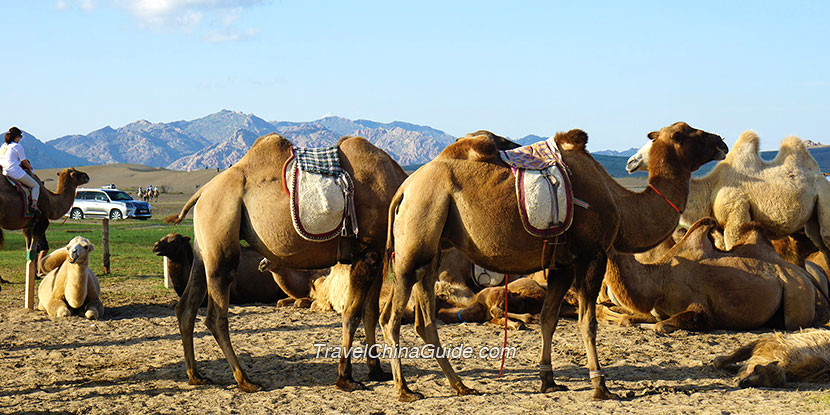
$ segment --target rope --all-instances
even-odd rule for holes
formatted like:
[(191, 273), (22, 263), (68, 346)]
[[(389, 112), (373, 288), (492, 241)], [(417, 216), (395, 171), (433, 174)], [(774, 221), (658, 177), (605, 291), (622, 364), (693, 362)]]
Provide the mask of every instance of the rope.
[(667, 198), (661, 193), (651, 184), (650, 183), (648, 187), (649, 187), (653, 190), (669, 204), (677, 213), (682, 214), (682, 210), (681, 210)]
[(504, 317), (505, 324), (504, 325), (504, 340), (501, 359), (501, 365), (499, 373), (496, 379), (498, 379), (502, 376), (505, 363), (507, 341), (508, 331), (508, 289), (509, 275), (505, 273), (505, 284), (504, 288), (505, 292)]

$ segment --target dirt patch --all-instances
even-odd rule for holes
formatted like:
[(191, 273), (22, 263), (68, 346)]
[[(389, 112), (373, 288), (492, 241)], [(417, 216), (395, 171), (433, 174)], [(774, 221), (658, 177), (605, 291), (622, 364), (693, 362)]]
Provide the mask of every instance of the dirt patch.
[[(668, 335), (599, 323), (598, 348), (611, 390), (626, 399), (614, 402), (592, 402), (582, 343), (575, 321), (562, 320), (554, 336), (553, 363), (555, 380), (571, 390), (546, 394), (539, 393), (538, 362), (541, 344), (539, 326), (531, 324), (531, 330), (509, 332), (509, 346), (516, 347), (516, 357), (507, 360), (504, 377), (498, 380), (499, 359), (452, 359), (454, 367), (467, 385), (483, 393), (476, 396), (454, 397), (434, 359), (404, 359), (404, 372), (411, 387), (428, 398), (409, 404), (397, 402), (392, 382), (366, 382), (367, 390), (348, 393), (334, 389), (337, 360), (316, 356), (315, 342), (337, 347), (340, 340), (340, 316), (306, 310), (278, 309), (271, 305), (232, 306), (230, 320), (232, 342), (251, 379), (265, 387), (263, 391), (251, 394), (239, 392), (218, 345), (200, 322), (196, 326), (195, 346), (201, 372), (214, 383), (204, 386), (187, 386), (181, 344), (174, 312), (175, 294), (157, 289), (161, 281), (156, 278), (104, 281), (105, 318), (94, 323), (78, 317), (52, 321), (42, 312), (21, 309), (22, 287), (17, 284), (3, 286), (0, 301), (0, 412), (38, 411), (54, 413), (287, 413), (482, 413), (522, 413), (548, 411), (563, 413), (771, 413), (827, 413), (830, 409), (830, 396), (821, 384), (792, 384), (782, 390), (738, 389), (729, 376), (711, 367), (711, 359), (759, 336), (763, 331), (741, 333), (721, 331), (702, 334), (679, 332)], [(476, 349), (502, 345), (502, 330), (491, 325), (467, 323), (439, 327), (444, 346), (466, 345)], [(401, 330), (404, 346), (423, 345), (410, 324)], [(355, 362), (355, 379), (366, 381), (367, 370), (363, 360)]]

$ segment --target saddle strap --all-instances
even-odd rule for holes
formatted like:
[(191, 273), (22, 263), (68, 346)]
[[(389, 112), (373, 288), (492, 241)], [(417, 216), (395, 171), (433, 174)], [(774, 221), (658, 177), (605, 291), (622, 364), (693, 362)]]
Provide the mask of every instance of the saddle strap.
[[(359, 231), (358, 226), (354, 200), (354, 186), (351, 177), (344, 170), (339, 179), (341, 183), (341, 187), (344, 189), (346, 208), (346, 215), (348, 220), (352, 227), (352, 232), (354, 236), (357, 236)], [(342, 236), (348, 236), (348, 231), (344, 223), (344, 225), (342, 232)]]

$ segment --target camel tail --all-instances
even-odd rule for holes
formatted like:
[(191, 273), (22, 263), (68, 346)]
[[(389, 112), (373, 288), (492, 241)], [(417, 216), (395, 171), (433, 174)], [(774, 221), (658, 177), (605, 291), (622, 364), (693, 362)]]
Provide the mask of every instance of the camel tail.
[(174, 214), (169, 216), (164, 219), (164, 223), (171, 224), (177, 224), (181, 222), (185, 217), (191, 208), (193, 207), (200, 197), (203, 190), (204, 190), (205, 186), (202, 186), (186, 203), (179, 214)]
[(391, 201), (388, 213), (388, 228), (385, 252), (383, 262), (383, 277), (388, 278), (391, 268), (391, 263), (394, 252), (394, 237), (393, 233), (394, 221), (398, 208), (404, 196), (403, 185), (398, 190)]

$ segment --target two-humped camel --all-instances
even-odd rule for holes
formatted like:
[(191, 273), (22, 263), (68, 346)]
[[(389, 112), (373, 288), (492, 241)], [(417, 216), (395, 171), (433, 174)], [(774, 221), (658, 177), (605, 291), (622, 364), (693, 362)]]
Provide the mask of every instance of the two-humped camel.
[[(783, 314), (783, 328), (790, 330), (824, 324), (830, 315), (826, 296), (819, 291), (807, 271), (782, 259), (776, 252), (758, 223), (751, 222), (742, 226), (740, 238), (731, 251), (721, 251), (714, 246), (711, 234), (720, 232), (713, 218), (704, 218), (694, 224), (680, 241), (655, 263), (643, 264), (630, 255), (609, 255), (605, 278), (608, 288), (620, 305), (634, 312), (656, 317), (658, 321), (650, 327), (659, 332), (669, 332), (679, 329), (698, 331), (717, 329), (748, 330), (775, 323), (770, 320)], [(612, 319), (625, 323), (644, 321), (635, 316), (610, 314)]]
[[(556, 247), (554, 260), (542, 259), (543, 240), (527, 233), (522, 225), (515, 193), (515, 180), (510, 169), (500, 158), (493, 140), (486, 137), (462, 139), (449, 146), (436, 158), (409, 176), (397, 192), (389, 210), (389, 234), (386, 261), (394, 266), (395, 282), (393, 297), (384, 306), (381, 319), (385, 340), (396, 348), (400, 347), (400, 326), (402, 313), (412, 293), (417, 297), (416, 330), (426, 343), (441, 347), (435, 321), (434, 270), (440, 262), (442, 248), (455, 247), (476, 264), (495, 271), (513, 274), (527, 274), (551, 267), (542, 313), (541, 390), (545, 392), (566, 389), (554, 382), (551, 364), (551, 342), (563, 297), (575, 279), (579, 300), (579, 324), (586, 351), (595, 399), (617, 398), (606, 387), (597, 356), (595, 304), (605, 270), (607, 252), (612, 249), (627, 253), (646, 250), (661, 242), (673, 232), (679, 217), (666, 199), (681, 209), (685, 206), (691, 173), (706, 162), (724, 157), (728, 147), (720, 137), (679, 122), (648, 135), (653, 141), (648, 182), (655, 187), (636, 194), (620, 186), (586, 150), (587, 134), (579, 129), (557, 134), (555, 139), (572, 174), (571, 181), (575, 197), (589, 203), (588, 209), (575, 208), (573, 224)], [(410, 401), (423, 397), (406, 386), (399, 355), (392, 360), (392, 369), (399, 400)], [(436, 358), (453, 389), (460, 395), (476, 392), (464, 385), (446, 358)]]
[[(745, 131), (738, 139), (726, 159), (716, 165), (710, 173), (699, 179), (692, 179), (686, 208), (680, 219), (680, 224), (687, 227), (703, 217), (714, 217), (724, 229), (724, 241), (717, 244), (728, 251), (738, 241), (740, 226), (751, 221), (760, 222), (771, 239), (783, 237), (804, 229), (810, 239), (826, 256), (830, 256), (830, 183), (823, 177), (815, 160), (808, 152), (803, 142), (797, 137), (787, 137), (781, 143), (779, 152), (771, 162), (762, 160), (759, 153), (759, 138), (753, 131)], [(629, 172), (646, 169), (649, 163), (649, 149), (650, 141), (628, 160), (627, 168)]]
[[(356, 239), (339, 237), (323, 242), (311, 242), (304, 239), (293, 229), (289, 197), (283, 190), (282, 167), (292, 153), (290, 141), (276, 134), (270, 134), (259, 138), (241, 160), (215, 177), (190, 198), (178, 216), (167, 218), (176, 223), (180, 222), (190, 209), (194, 209), (194, 270), (203, 265), (207, 279), (191, 278), (176, 309), (184, 350), (186, 368), (190, 384), (203, 384), (207, 381), (197, 371), (193, 347), (193, 334), (196, 312), (206, 293), (209, 297), (206, 324), (224, 353), (240, 389), (249, 392), (259, 390), (260, 386), (251, 382), (241, 366), (231, 344), (228, 329), (228, 292), (239, 262), (241, 238), (276, 266), (300, 269), (316, 269), (329, 267), (340, 261), (351, 262), (349, 302), (343, 314), (343, 349), (349, 350), (357, 327), (362, 319), (368, 345), (374, 344), (378, 312), (378, 298), (381, 285), (382, 256), (385, 249), (388, 207), (395, 191), (407, 176), (402, 168), (387, 154), (361, 137), (345, 137), (338, 142), (341, 167), (352, 177), (359, 234)], [(339, 363), (337, 386), (345, 391), (364, 387), (352, 378), (350, 353), (344, 353)], [(378, 358), (369, 358), (369, 379), (378, 380), (390, 379), (388, 373), (382, 372)], [(338, 257), (344, 252), (352, 253), (346, 258)]]
[(96, 276), (88, 267), (89, 255), (95, 246), (82, 236), (75, 236), (66, 246), (52, 252), (43, 259), (44, 269), (48, 273), (42, 281), (38, 289), (38, 309), (46, 311), (50, 317), (67, 317), (76, 312), (91, 320), (99, 319), (104, 314), (104, 307), (100, 299), (100, 284)]

